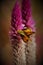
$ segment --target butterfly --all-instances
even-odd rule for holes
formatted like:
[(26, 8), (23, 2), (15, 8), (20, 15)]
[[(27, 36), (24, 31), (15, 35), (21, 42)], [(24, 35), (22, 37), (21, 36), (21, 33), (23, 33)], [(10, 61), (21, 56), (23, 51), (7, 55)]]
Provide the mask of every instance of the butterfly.
[(18, 32), (20, 35), (24, 42), (29, 42), (27, 41), (32, 39), (30, 39), (30, 35), (34, 34), (36, 32), (34, 32), (29, 28), (25, 28), (27, 29), (19, 30), (18, 31)]

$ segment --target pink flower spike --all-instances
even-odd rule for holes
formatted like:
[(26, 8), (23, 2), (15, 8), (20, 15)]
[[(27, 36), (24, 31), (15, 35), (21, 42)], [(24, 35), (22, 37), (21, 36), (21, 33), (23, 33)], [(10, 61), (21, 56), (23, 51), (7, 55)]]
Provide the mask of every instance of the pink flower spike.
[(24, 18), (27, 22), (28, 21), (30, 16), (31, 16), (31, 7), (30, 0), (22, 0), (22, 12), (23, 20)]
[(22, 20), (21, 9), (19, 2), (17, 1), (13, 9), (12, 14), (12, 20), (11, 25), (14, 24), (14, 26), (16, 29), (17, 30), (24, 28), (22, 26)]
[[(21, 8), (19, 3), (18, 0), (15, 4), (15, 5), (12, 11), (11, 22), (11, 29), (10, 34), (11, 32), (10, 36), (11, 34), (11, 39), (15, 39), (15, 36), (18, 40), (19, 39), (21, 38), (17, 31), (18, 30), (19, 30), (23, 29), (22, 22), (22, 21)], [(12, 34), (12, 32), (13, 32), (13, 33)]]
[(33, 20), (32, 13), (30, 0), (22, 0), (22, 11), (23, 23), (25, 23), (25, 26), (30, 27), (34, 32), (35, 30), (35, 21)]

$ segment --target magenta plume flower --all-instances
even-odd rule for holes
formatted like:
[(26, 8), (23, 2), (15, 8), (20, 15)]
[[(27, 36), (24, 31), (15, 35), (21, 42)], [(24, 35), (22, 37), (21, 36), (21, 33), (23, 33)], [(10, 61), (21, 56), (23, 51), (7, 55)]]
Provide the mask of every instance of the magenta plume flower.
[(24, 20), (28, 21), (30, 16), (31, 16), (31, 11), (30, 0), (22, 0), (22, 16)]
[(22, 11), (23, 23), (25, 23), (25, 25), (29, 28), (31, 28), (34, 32), (35, 30), (35, 23), (32, 16), (32, 12), (31, 7), (30, 0), (22, 0)]
[(12, 15), (11, 22), (11, 33), (10, 31), (11, 37), (12, 39), (17, 38), (19, 39), (20, 37), (18, 33), (17, 34), (17, 30), (19, 30), (23, 29), (22, 22), (22, 21), (21, 8), (19, 2), (17, 1), (12, 11)]

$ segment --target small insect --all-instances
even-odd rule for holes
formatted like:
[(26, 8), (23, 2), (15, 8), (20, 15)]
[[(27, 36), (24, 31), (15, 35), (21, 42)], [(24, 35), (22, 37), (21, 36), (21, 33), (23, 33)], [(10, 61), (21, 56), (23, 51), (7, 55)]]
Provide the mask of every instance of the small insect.
[(24, 42), (29, 42), (27, 41), (32, 39), (30, 39), (30, 35), (34, 34), (36, 32), (34, 32), (29, 28), (25, 28), (27, 29), (19, 30), (18, 31), (18, 32), (22, 38)]

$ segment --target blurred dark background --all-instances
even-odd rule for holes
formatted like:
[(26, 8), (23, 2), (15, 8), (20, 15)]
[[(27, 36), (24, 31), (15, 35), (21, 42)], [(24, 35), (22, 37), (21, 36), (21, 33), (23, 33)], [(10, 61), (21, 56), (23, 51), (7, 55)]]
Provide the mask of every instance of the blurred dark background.
[[(0, 65), (4, 63), (5, 61), (5, 65), (8, 65), (6, 63), (10, 64), (9, 63), (11, 58), (9, 55), (11, 49), (10, 40), (9, 42), (9, 37), (8, 33), (10, 29), (11, 15), (12, 9), (14, 5), (16, 0), (0, 0), (0, 51), (1, 51), (0, 55), (1, 61), (2, 63)], [(43, 65), (43, 0), (31, 0), (32, 12), (33, 17), (36, 23), (36, 37), (37, 51), (36, 50), (37, 54), (36, 52), (37, 60), (37, 65)], [(21, 0), (19, 0), (20, 2), (21, 4)], [(3, 62), (2, 60), (3, 57)]]

